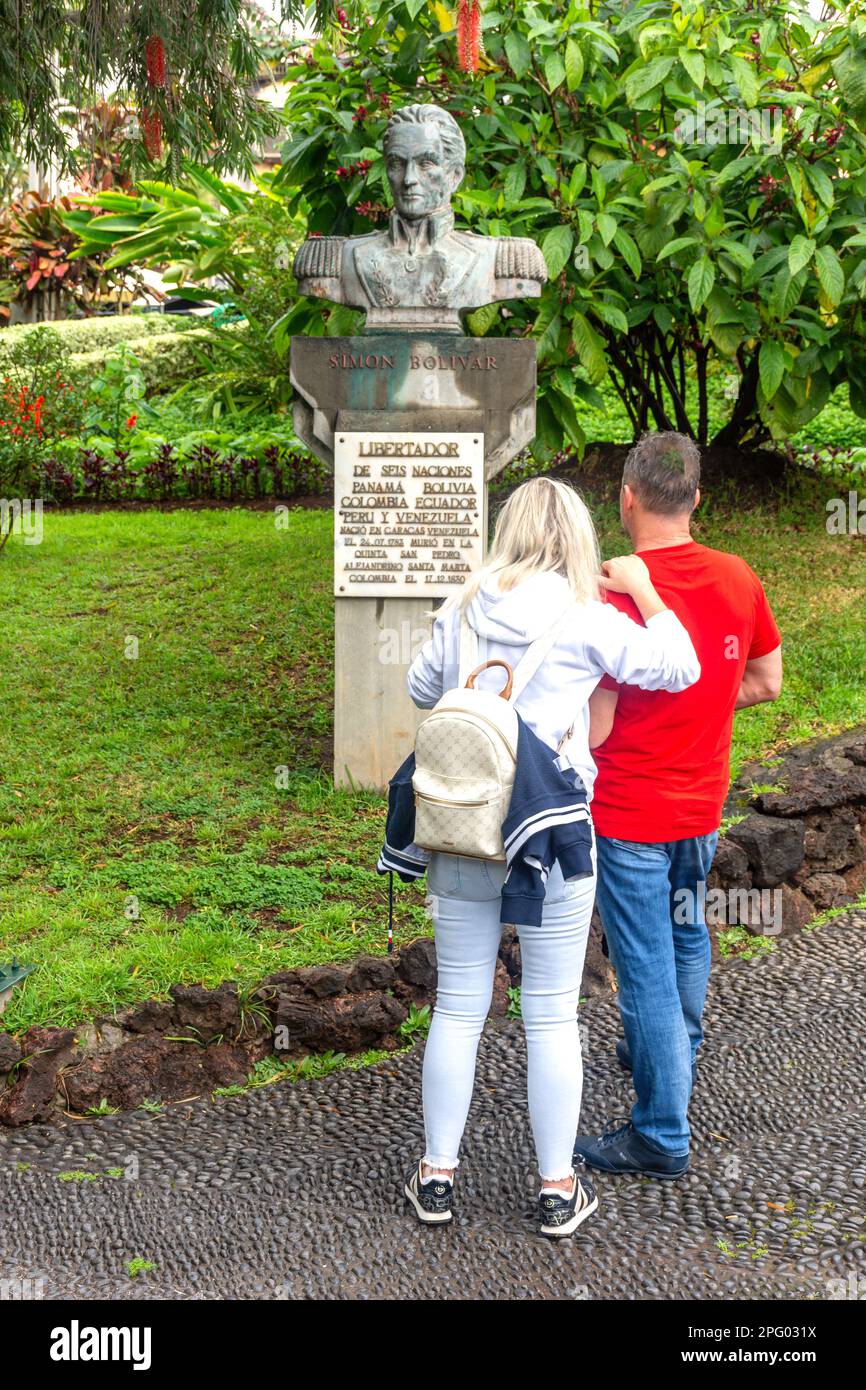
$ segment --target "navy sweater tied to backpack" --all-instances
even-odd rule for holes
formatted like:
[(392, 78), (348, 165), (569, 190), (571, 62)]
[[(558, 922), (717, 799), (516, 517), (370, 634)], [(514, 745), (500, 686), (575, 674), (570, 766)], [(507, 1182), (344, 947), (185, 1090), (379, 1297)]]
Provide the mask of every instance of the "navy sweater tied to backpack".
[[(518, 715), (518, 741), (515, 777), (508, 814), (501, 827), (508, 869), (502, 890), (500, 921), (504, 924), (540, 926), (548, 876), (553, 864), (558, 862), (565, 881), (591, 876), (594, 871), (591, 853), (593, 832), (585, 787), (578, 773), (545, 744)], [(426, 871), (430, 853), (414, 845), (415, 809), (412, 779), (415, 767), (414, 752), (405, 760), (389, 784), (389, 801), (385, 841), (376, 866), (379, 873), (396, 872), (404, 883), (421, 877)]]

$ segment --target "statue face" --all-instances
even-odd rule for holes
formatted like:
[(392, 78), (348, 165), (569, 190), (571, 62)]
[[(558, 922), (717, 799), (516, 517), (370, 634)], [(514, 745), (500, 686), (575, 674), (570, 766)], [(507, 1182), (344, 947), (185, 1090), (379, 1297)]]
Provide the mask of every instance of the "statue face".
[(447, 161), (438, 129), (434, 123), (407, 123), (392, 128), (389, 138), (385, 166), (397, 212), (409, 219), (419, 219), (450, 204), (450, 197), (462, 179), (463, 169)]

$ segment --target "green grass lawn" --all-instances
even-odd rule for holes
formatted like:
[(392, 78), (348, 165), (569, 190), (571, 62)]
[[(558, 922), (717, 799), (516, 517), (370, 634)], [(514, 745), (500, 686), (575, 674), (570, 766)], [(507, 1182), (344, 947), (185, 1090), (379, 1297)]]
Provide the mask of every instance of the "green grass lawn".
[[(334, 791), (326, 774), (331, 721), (331, 513), (295, 510), (285, 531), (266, 510), (46, 514), (44, 543), (28, 547), (14, 537), (0, 556), (0, 584), (5, 650), (0, 708), (0, 961), (14, 954), (40, 968), (13, 996), (2, 1025), (15, 1031), (34, 1022), (68, 1024), (166, 990), (171, 983), (234, 979), (251, 988), (270, 970), (385, 949), (386, 882), (373, 871), (384, 823), (382, 798)], [(733, 500), (705, 512), (698, 538), (743, 554), (764, 578), (785, 636), (786, 689), (779, 703), (736, 716), (736, 764), (813, 733), (835, 731), (866, 719), (863, 541), (826, 535), (824, 498), (813, 492), (740, 514)], [(428, 930), (420, 888), (400, 890), (398, 941)], [(605, 554), (624, 549), (612, 507), (599, 510)]]

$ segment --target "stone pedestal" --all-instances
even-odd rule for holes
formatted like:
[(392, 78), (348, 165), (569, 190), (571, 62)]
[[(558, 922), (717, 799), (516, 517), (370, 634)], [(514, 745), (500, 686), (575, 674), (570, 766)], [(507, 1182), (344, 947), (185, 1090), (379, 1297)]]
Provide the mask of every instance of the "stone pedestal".
[(444, 333), (411, 334), (393, 332), (345, 338), (293, 338), (291, 346), (291, 380), (295, 389), (294, 422), (299, 438), (320, 458), (332, 464), (336, 429), (414, 432), (482, 432), (485, 438), (485, 475), (488, 480), (533, 439), (535, 422), (536, 343), (525, 339), (479, 339)]
[[(417, 649), (430, 635), (433, 620), (428, 615), (432, 603), (413, 598), (375, 598), (361, 597), (335, 599), (334, 776), (335, 785), (383, 788), (413, 747), (415, 732), (426, 711), (416, 709), (406, 692), (406, 672)], [(382, 660), (392, 647), (397, 660)]]
[(535, 343), (521, 339), (479, 339), (429, 332), (369, 333), (352, 338), (294, 338), (291, 349), (291, 377), (295, 392), (294, 419), (297, 435), (319, 457), (336, 468), (335, 519), (335, 784), (383, 789), (410, 750), (423, 712), (416, 710), (406, 694), (406, 670), (432, 627), (432, 609), (459, 586), (487, 549), (487, 484), (534, 435), (536, 371)]

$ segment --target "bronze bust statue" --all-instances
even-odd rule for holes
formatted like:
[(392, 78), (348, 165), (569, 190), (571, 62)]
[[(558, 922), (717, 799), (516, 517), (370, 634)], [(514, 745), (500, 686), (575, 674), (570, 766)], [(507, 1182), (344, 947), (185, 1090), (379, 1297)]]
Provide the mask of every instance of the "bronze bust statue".
[(310, 236), (298, 250), (293, 267), (300, 292), (366, 310), (365, 331), (416, 330), (462, 332), (460, 313), (497, 301), (538, 296), (547, 277), (544, 258), (531, 238), (481, 236), (455, 227), (449, 200), (463, 179), (465, 164), (465, 143), (457, 122), (447, 111), (433, 104), (413, 104), (393, 112), (383, 142), (385, 166), (394, 201), (386, 230), (354, 237)]

